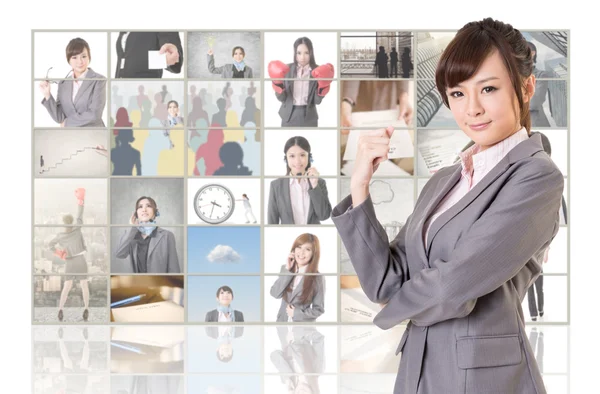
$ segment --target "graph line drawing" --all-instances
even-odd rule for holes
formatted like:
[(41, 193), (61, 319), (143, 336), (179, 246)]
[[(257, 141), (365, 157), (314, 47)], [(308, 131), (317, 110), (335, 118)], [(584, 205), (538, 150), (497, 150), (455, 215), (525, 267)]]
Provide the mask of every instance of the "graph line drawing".
[(61, 165), (71, 160), (75, 157), (82, 153), (89, 150), (93, 150), (100, 154), (107, 156), (107, 151), (104, 147), (99, 145), (100, 146), (91, 147), (89, 146), (78, 149), (67, 157), (63, 157), (61, 160), (50, 166), (46, 167), (41, 164), (40, 174), (42, 174), (58, 168)]

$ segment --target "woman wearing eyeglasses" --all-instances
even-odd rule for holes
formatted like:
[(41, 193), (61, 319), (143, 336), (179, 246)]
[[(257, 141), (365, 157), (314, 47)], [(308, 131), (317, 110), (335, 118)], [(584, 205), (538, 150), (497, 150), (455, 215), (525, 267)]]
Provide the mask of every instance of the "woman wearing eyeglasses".
[(56, 99), (51, 95), (50, 81), (41, 81), (39, 87), (44, 97), (42, 103), (54, 121), (64, 127), (105, 127), (102, 116), (106, 103), (106, 80), (88, 80), (92, 79), (104, 79), (105, 76), (98, 74), (88, 67), (91, 60), (91, 55), (88, 43), (80, 38), (75, 38), (69, 42), (66, 48), (66, 60), (72, 68), (66, 79), (58, 82), (58, 90)]

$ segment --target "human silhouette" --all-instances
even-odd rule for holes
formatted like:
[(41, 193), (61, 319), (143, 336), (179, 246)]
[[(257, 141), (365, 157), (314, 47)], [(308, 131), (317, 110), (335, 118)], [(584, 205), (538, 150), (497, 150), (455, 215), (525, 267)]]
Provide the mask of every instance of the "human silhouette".
[(249, 171), (248, 167), (243, 165), (244, 153), (242, 148), (238, 142), (226, 142), (221, 147), (219, 151), (219, 157), (223, 165), (212, 174), (216, 176), (225, 175), (234, 175), (247, 176), (252, 175), (252, 171)]
[(413, 70), (413, 64), (411, 60), (410, 53), (410, 48), (406, 47), (405, 47), (401, 56), (402, 76), (404, 78), (409, 78), (410, 76), (410, 71)]
[[(171, 149), (171, 142), (169, 136), (162, 130), (149, 130), (149, 134), (144, 143), (142, 162), (144, 169), (144, 175), (158, 175), (159, 157), (162, 151)], [(162, 122), (155, 118), (151, 118), (149, 122), (149, 128), (156, 128), (162, 126)]]
[(219, 110), (216, 114), (213, 115), (211, 122), (211, 124), (216, 125), (222, 127), (227, 127), (226, 116), (226, 100), (220, 97), (217, 101), (217, 106)]
[(114, 166), (112, 175), (133, 175), (133, 168), (135, 165), (137, 177), (142, 175), (142, 169), (141, 165), (140, 152), (129, 145), (136, 139), (133, 136), (133, 131), (130, 129), (120, 129), (116, 138), (117, 146), (111, 150), (111, 160)]
[[(217, 128), (210, 130), (207, 141), (206, 143), (200, 146), (196, 153), (195, 159), (197, 164), (202, 157), (204, 159), (205, 165), (205, 176), (211, 176), (219, 168), (224, 166), (219, 157), (219, 153), (220, 149), (223, 144), (224, 136), (223, 130)], [(196, 167), (194, 171), (194, 175), (200, 175)], [(216, 127), (218, 126), (212, 123), (211, 127)]]
[(378, 73), (378, 77), (381, 78), (388, 78), (388, 69), (387, 64), (388, 60), (388, 56), (385, 52), (385, 50), (384, 46), (379, 46), (379, 51), (376, 56), (375, 64), (377, 67)]
[(192, 103), (192, 110), (189, 115), (188, 120), (188, 127), (195, 127), (196, 121), (200, 119), (204, 119), (208, 124), (209, 120), (208, 114), (203, 108), (203, 99), (199, 96), (194, 96)]
[(244, 111), (242, 113), (240, 124), (243, 128), (245, 126), (247, 122), (254, 122), (255, 120), (255, 114), (257, 110), (256, 105), (255, 98), (250, 96), (246, 98)]
[(397, 77), (398, 75), (398, 52), (396, 52), (396, 48), (392, 46), (392, 49), (390, 53), (390, 77)]

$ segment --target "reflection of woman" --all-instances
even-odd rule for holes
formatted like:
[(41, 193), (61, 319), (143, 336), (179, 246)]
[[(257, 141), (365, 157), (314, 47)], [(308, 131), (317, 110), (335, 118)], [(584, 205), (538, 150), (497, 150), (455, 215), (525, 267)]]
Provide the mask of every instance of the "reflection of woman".
[[(82, 217), (84, 209), (85, 188), (78, 188), (74, 191), (78, 202), (78, 211), (76, 221), (76, 225), (72, 227), (65, 227), (64, 232), (59, 233), (49, 243), (48, 247), (59, 258), (66, 261), (65, 274), (87, 274), (88, 270), (86, 260), (84, 256), (87, 250), (86, 244), (81, 231), (83, 223)], [(88, 308), (89, 304), (89, 291), (88, 280), (86, 276), (73, 275), (66, 278), (60, 297), (58, 317), (59, 321), (63, 321), (63, 309), (70, 291), (73, 285), (73, 280), (79, 280), (81, 286), (84, 305), (83, 320), (87, 321), (89, 314)], [(72, 225), (73, 221), (73, 216), (68, 214), (63, 217), (63, 223), (67, 225)], [(60, 249), (55, 245), (60, 244)]]
[(91, 53), (88, 43), (80, 38), (75, 38), (69, 42), (66, 48), (66, 59), (72, 69), (66, 79), (58, 82), (57, 100), (52, 96), (49, 81), (41, 81), (39, 87), (44, 97), (42, 103), (54, 121), (64, 127), (104, 127), (102, 116), (106, 103), (106, 80), (81, 80), (85, 78), (93, 78), (104, 79), (105, 77), (95, 72), (88, 66), (91, 59)]
[(228, 286), (221, 286), (216, 293), (217, 308), (208, 312), (205, 317), (205, 322), (244, 322), (244, 317), (242, 312), (234, 309), (231, 305), (234, 297), (232, 289)]
[(329, 201), (325, 180), (319, 177), (317, 169), (311, 166), (312, 157), (310, 143), (303, 137), (297, 136), (289, 139), (284, 146), (284, 160), (286, 164), (286, 176), (292, 176), (288, 178), (278, 178), (271, 182), (268, 206), (268, 224), (320, 224), (320, 221), (329, 219), (331, 212), (331, 205)]
[(309, 326), (290, 326), (286, 327), (278, 326), (277, 330), (281, 346), (281, 350), (276, 350), (271, 353), (270, 357), (271, 361), (278, 371), (281, 376), (282, 383), (287, 384), (288, 393), (307, 393), (316, 394), (320, 393), (318, 378), (324, 371), (324, 336), (315, 327)]
[(529, 103), (535, 90), (532, 56), (521, 33), (510, 25), (487, 18), (482, 21), (469, 23), (459, 30), (440, 58), (436, 72), (437, 87), (444, 103), (451, 111), (456, 123), (476, 145), (461, 155), (461, 162), (437, 171), (423, 188), (412, 213), (391, 244), (375, 213), (368, 185), (378, 165), (387, 156), (391, 128), (374, 131), (360, 140), (351, 183), (351, 193), (332, 211), (332, 217), (365, 292), (371, 301), (386, 305), (373, 321), (379, 328), (388, 329), (410, 319), (397, 351), (403, 352), (394, 393), (495, 392), (545, 393), (544, 384), (526, 335), (521, 302), (529, 285), (540, 275), (543, 253), (558, 232), (558, 215), (564, 184), (563, 175), (544, 151), (539, 135), (530, 135)]
[[(546, 100), (546, 97), (550, 98), (549, 81), (543, 79), (554, 78), (558, 78), (558, 76), (551, 71), (541, 70), (535, 66), (537, 59), (537, 47), (531, 42), (527, 42), (527, 44), (531, 50), (534, 64), (533, 73), (536, 78), (536, 90), (530, 104), (530, 113), (532, 126), (537, 127), (552, 127), (544, 110), (544, 104)], [(549, 110), (552, 110), (551, 105)]]
[(252, 78), (253, 76), (251, 67), (245, 64), (244, 60), (245, 56), (245, 50), (240, 46), (235, 46), (232, 51), (232, 55), (233, 63), (229, 63), (219, 67), (215, 67), (214, 62), (214, 54), (212, 48), (208, 50), (207, 56), (208, 68), (211, 73), (216, 74), (221, 74), (222, 79), (237, 78)]
[(318, 238), (314, 234), (304, 233), (297, 237), (293, 244), (286, 263), (281, 268), (280, 274), (298, 274), (296, 275), (280, 275), (270, 289), (270, 295), (278, 299), (282, 299), (280, 308), (277, 315), (277, 322), (297, 322), (302, 321), (309, 322), (314, 321), (324, 313), (325, 280), (321, 275), (302, 275), (319, 273), (318, 268), (320, 253), (320, 246)]
[(123, 259), (129, 256), (132, 272), (137, 273), (177, 273), (181, 272), (178, 259), (174, 234), (167, 230), (156, 226), (156, 219), (160, 214), (155, 200), (150, 197), (140, 197), (136, 203), (136, 208), (130, 219), (130, 224), (135, 226), (125, 231), (119, 241), (116, 252), (116, 257)]
[[(311, 80), (315, 78), (334, 78), (334, 67), (329, 63), (320, 66), (316, 64), (311, 40), (305, 36), (296, 40), (294, 44), (294, 62), (287, 65), (280, 61), (273, 61), (269, 63), (268, 70), (277, 99), (282, 103), (279, 112), (282, 122), (282, 127), (318, 127), (318, 116), (316, 105), (320, 104), (330, 88), (331, 80)], [(288, 80), (282, 82), (281, 78), (292, 78), (297, 79), (292, 81)]]

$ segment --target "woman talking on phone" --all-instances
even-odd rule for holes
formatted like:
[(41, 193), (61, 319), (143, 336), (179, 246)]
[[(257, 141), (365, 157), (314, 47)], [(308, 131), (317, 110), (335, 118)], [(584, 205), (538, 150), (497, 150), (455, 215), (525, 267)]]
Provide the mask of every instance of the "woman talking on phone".
[(280, 273), (289, 275), (280, 275), (270, 289), (271, 296), (278, 299), (282, 299), (280, 308), (277, 317), (277, 322), (313, 322), (324, 313), (325, 282), (323, 277), (319, 275), (301, 275), (305, 274), (319, 274), (318, 268), (320, 255), (320, 245), (319, 240), (314, 234), (304, 233), (297, 237), (293, 244), (287, 259), (286, 264), (282, 265)]
[(133, 226), (123, 233), (117, 247), (116, 257), (123, 259), (129, 257), (132, 273), (177, 273), (181, 272), (178, 259), (174, 234), (167, 230), (157, 226), (156, 219), (160, 214), (155, 200), (150, 197), (143, 196), (136, 201), (136, 209), (132, 214), (129, 223)]
[(532, 54), (522, 34), (510, 25), (488, 18), (481, 21), (469, 23), (459, 30), (442, 55), (436, 69), (436, 85), (446, 106), (450, 109), (458, 125), (476, 145), (461, 153), (461, 161), (435, 173), (419, 195), (414, 210), (391, 244), (376, 217), (369, 191), (369, 183), (380, 162), (386, 160), (392, 128), (373, 131), (360, 139), (349, 195), (333, 210), (332, 217), (366, 294), (372, 301), (385, 305), (373, 321), (379, 328), (388, 329), (405, 321), (409, 321), (396, 353), (402, 352), (394, 393), (547, 393), (526, 334), (521, 304), (528, 288), (541, 272), (543, 253), (557, 233), (564, 179), (560, 171), (544, 151), (539, 135), (530, 133), (529, 103), (535, 91)]
[(318, 177), (319, 173), (316, 168), (310, 165), (313, 160), (310, 145), (306, 138), (299, 136), (289, 138), (284, 147), (284, 160), (286, 164), (286, 177), (276, 179), (271, 182), (268, 206), (268, 224), (320, 224), (320, 221), (329, 219), (331, 212), (331, 205), (329, 201), (325, 180)]

